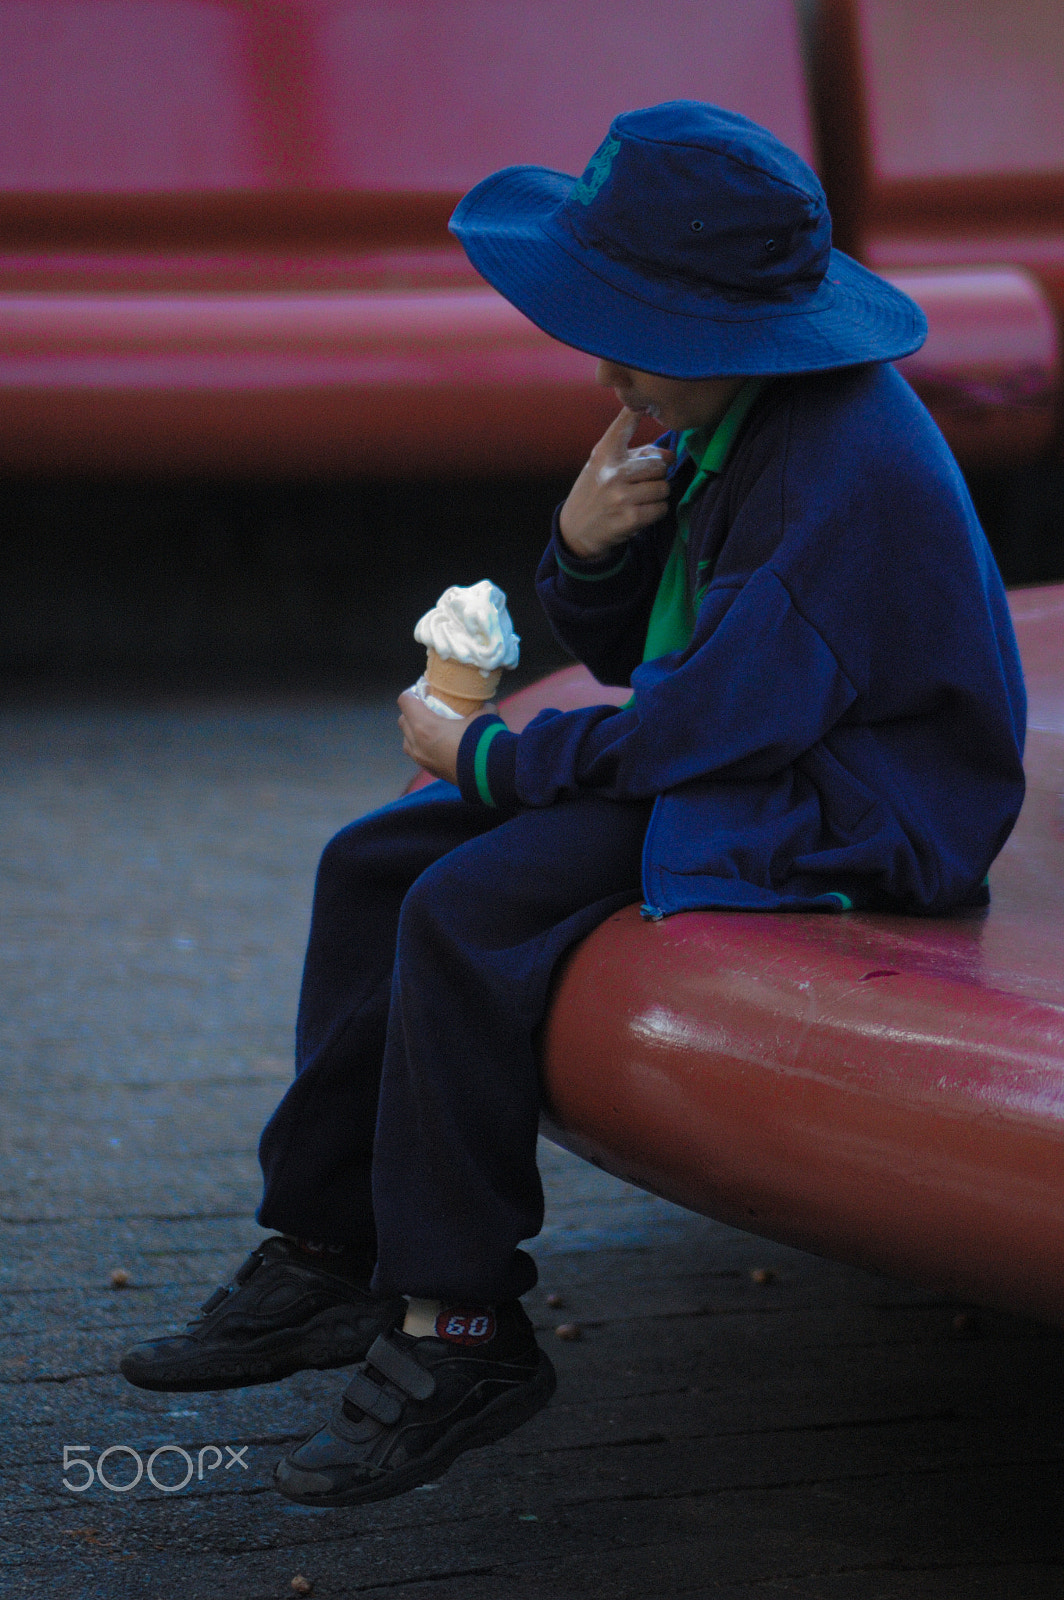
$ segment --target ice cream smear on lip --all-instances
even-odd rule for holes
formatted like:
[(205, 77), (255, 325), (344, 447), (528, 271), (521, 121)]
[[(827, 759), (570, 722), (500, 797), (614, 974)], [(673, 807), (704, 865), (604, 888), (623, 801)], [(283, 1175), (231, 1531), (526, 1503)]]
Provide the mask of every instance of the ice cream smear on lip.
[(437, 713), (460, 717), (471, 715), (495, 693), (503, 670), (517, 667), (520, 646), (507, 610), (505, 593), (487, 579), (468, 587), (451, 586), (417, 623), (413, 637), (427, 648), (428, 656), (425, 673), (414, 690)]

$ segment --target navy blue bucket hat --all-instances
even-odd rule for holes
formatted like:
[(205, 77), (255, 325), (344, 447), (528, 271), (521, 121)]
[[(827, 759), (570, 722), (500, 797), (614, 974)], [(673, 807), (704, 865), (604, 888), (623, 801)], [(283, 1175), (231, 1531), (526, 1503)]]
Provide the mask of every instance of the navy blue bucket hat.
[(813, 170), (768, 131), (739, 114), (700, 102), (679, 100), (619, 115), (580, 179), (535, 165), (512, 166), (492, 174), (463, 197), (449, 225), (481, 275), (539, 327), (568, 345), (636, 369), (676, 378), (795, 373), (897, 359), (919, 348), (927, 334), (926, 318), (913, 301), (831, 245), (831, 225), (824, 192)]

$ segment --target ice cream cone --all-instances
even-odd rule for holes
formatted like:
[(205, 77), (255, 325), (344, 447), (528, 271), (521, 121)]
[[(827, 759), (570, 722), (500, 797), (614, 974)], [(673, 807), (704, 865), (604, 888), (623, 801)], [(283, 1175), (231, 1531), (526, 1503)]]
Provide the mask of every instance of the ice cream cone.
[(425, 680), (433, 696), (442, 701), (462, 716), (474, 715), (494, 694), (502, 677), (502, 668), (496, 669), (486, 674), (474, 665), (442, 657), (430, 646), (427, 652)]

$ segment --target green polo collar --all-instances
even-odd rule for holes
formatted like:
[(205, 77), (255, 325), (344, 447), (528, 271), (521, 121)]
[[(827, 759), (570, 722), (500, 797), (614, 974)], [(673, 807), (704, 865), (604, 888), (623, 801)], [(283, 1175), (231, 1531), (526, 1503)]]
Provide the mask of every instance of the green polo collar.
[(711, 433), (705, 428), (688, 429), (682, 432), (679, 439), (679, 455), (689, 455), (696, 469), (696, 476), (681, 499), (678, 509), (686, 505), (702, 486), (706, 477), (722, 471), (741, 425), (769, 380), (765, 377), (751, 377), (744, 383)]
[(722, 471), (739, 429), (768, 379), (756, 376), (745, 382), (712, 432), (704, 428), (685, 430), (679, 438), (679, 454), (688, 453), (697, 470), (676, 508), (677, 533), (657, 590), (649, 620), (643, 657), (644, 663), (685, 648), (693, 635), (697, 600), (692, 594), (687, 569), (688, 506), (701, 491), (708, 479)]

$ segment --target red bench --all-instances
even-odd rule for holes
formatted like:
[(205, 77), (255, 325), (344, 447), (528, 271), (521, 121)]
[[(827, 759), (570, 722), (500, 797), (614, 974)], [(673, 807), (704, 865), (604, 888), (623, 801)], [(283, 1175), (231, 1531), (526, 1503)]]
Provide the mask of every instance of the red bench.
[(919, 351), (897, 364), (928, 407), (964, 468), (982, 468), (1024, 464), (1044, 455), (1056, 431), (1061, 395), (1061, 341), (1056, 317), (1044, 291), (1026, 271), (1007, 267), (887, 271), (884, 276), (921, 304), (928, 318), (928, 338)]
[[(1046, 445), (1052, 433), (1052, 398), (1060, 375), (1045, 308), (1064, 318), (1064, 32), (1059, 0), (975, 0), (961, 7), (954, 0), (818, 0), (815, 83), (825, 174), (840, 246), (892, 278), (915, 267), (963, 275), (969, 293), (988, 297), (979, 314), (984, 329), (998, 323), (999, 349), (1017, 335), (1003, 366), (1014, 369), (1005, 386), (988, 372), (982, 403), (1032, 448)], [(1010, 448), (987, 418), (989, 461)], [(1027, 334), (1020, 335), (1017, 314), (1026, 319)], [(1001, 290), (999, 314), (990, 308)]]
[[(152, 0), (0, 0), (0, 469), (26, 472), (425, 473), (575, 469), (613, 412), (613, 397), (594, 390), (591, 360), (543, 336), (481, 283), (445, 231), (457, 197), (493, 167), (525, 160), (579, 171), (618, 110), (682, 95), (719, 101), (752, 116), (817, 163), (793, 0), (663, 0), (650, 12), (637, 0), (540, 0), (528, 7), (497, 0), (277, 0)], [(1056, 372), (1054, 333), (1034, 284), (999, 272), (965, 282), (906, 281), (931, 317), (930, 346), (909, 369), (963, 459), (1013, 459), (1040, 447)]]
[[(679, 1204), (786, 1243), (895, 1274), (962, 1297), (1064, 1322), (1064, 587), (1018, 591), (1010, 596), (1029, 688), (1028, 795), (1019, 823), (992, 872), (990, 910), (946, 919), (874, 915), (687, 913), (656, 923), (642, 921), (635, 905), (614, 916), (574, 951), (558, 983), (543, 1043), (549, 1136), (606, 1169)], [(604, 691), (578, 666), (514, 695), (502, 708), (516, 729), (544, 707), (623, 701), (628, 690)]]

